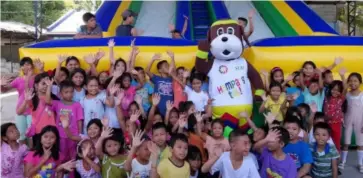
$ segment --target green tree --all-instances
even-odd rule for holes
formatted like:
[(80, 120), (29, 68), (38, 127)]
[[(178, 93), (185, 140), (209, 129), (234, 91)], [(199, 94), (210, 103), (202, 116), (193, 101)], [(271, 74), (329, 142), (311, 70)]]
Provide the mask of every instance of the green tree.
[(85, 10), (91, 12), (97, 10), (97, 8), (101, 5), (102, 1), (100, 0), (74, 0), (74, 5), (75, 5), (74, 7), (78, 10)]

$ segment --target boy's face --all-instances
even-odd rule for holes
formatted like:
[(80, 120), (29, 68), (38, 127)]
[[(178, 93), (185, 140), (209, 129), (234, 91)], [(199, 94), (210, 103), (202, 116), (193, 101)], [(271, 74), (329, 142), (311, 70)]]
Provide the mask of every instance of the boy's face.
[(105, 143), (105, 150), (107, 154), (108, 152), (108, 155), (113, 156), (117, 155), (118, 154), (121, 147), (121, 144), (119, 142), (112, 140), (107, 140)]
[(273, 141), (269, 141), (267, 144), (267, 148), (271, 151), (275, 151), (282, 148), (283, 146), (283, 144), (281, 144), (281, 141), (278, 137), (277, 139)]
[(332, 83), (333, 79), (334, 81), (333, 74), (332, 73), (329, 73), (325, 74), (324, 80), (324, 84), (328, 85)]
[(152, 140), (157, 146), (161, 147), (165, 146), (167, 137), (166, 130), (163, 128), (158, 128), (160, 129), (153, 130), (152, 136)]
[(72, 101), (74, 90), (74, 88), (72, 87), (66, 87), (68, 88), (63, 88), (61, 91), (61, 95), (62, 99), (68, 101)]
[(285, 123), (284, 126), (285, 129), (288, 130), (290, 136), (290, 140), (294, 140), (298, 139), (298, 135), (300, 131), (300, 128), (297, 123)]
[(319, 145), (325, 145), (329, 139), (330, 137), (330, 136), (327, 130), (326, 129), (318, 128), (317, 128), (314, 133), (314, 138), (316, 139), (316, 143)]
[(92, 18), (89, 19), (86, 23), (87, 27), (91, 28), (95, 28), (96, 26), (96, 19), (92, 17)]
[(311, 94), (315, 94), (318, 93), (319, 88), (319, 84), (315, 82), (312, 82), (309, 86), (309, 91)]
[(148, 148), (147, 145), (147, 143), (150, 141), (144, 141), (139, 147), (136, 153), (137, 157), (141, 158), (143, 160), (149, 160), (151, 153)]
[(176, 140), (176, 141), (172, 149), (172, 155), (176, 157), (177, 159), (184, 160), (187, 155), (188, 151), (188, 143), (185, 142), (180, 140)]
[(353, 90), (354, 90), (358, 89), (361, 84), (358, 78), (354, 76), (352, 77), (350, 77), (348, 81), (349, 87)]
[(251, 146), (250, 140), (248, 136), (246, 135), (242, 135), (244, 136), (240, 136), (234, 139), (232, 143), (230, 143), (231, 149), (231, 151), (237, 153), (239, 155), (247, 156), (249, 153)]
[(26, 75), (29, 71), (33, 70), (33, 65), (30, 63), (27, 62), (25, 63), (24, 64), (21, 68), (24, 75)]
[(238, 20), (238, 24), (243, 27), (246, 27), (246, 22), (242, 20)]
[(180, 33), (176, 32), (172, 33), (172, 38), (175, 39), (181, 39), (182, 38)]
[(128, 16), (130, 17), (127, 17), (126, 21), (131, 24), (135, 23), (134, 22), (134, 17), (132, 16)]
[(270, 91), (270, 95), (272, 99), (276, 100), (280, 97), (281, 93), (281, 88), (276, 86), (274, 87), (272, 87)]
[(75, 60), (71, 60), (67, 63), (66, 68), (70, 71), (68, 72), (73, 72), (74, 70), (75, 69), (80, 67), (79, 63)]
[(163, 62), (165, 63), (162, 63), (161, 68), (159, 70), (160, 73), (167, 74), (169, 69), (169, 64), (167, 62)]

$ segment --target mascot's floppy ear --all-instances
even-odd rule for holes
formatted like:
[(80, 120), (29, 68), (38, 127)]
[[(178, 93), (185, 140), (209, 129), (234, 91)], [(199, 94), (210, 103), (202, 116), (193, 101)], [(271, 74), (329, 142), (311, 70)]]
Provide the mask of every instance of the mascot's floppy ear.
[(241, 27), (239, 29), (241, 33), (241, 38), (242, 36), (241, 42), (243, 42), (243, 39), (245, 41), (248, 46), (252, 46), (251, 45), (248, 39), (249, 38), (245, 35), (244, 31), (244, 27), (239, 25), (237, 26)]

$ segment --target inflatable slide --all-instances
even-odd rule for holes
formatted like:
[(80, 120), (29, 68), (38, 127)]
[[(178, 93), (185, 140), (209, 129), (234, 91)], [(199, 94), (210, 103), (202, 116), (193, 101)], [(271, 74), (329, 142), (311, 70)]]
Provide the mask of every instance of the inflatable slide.
[[(96, 13), (97, 21), (103, 29), (105, 38), (100, 39), (58, 40), (45, 41), (20, 48), (20, 57), (28, 56), (33, 58), (38, 57), (45, 62), (46, 70), (55, 68), (58, 54), (67, 54), (76, 56), (82, 59), (84, 55), (96, 52), (100, 49), (105, 51), (106, 55), (99, 63), (98, 70), (106, 70), (109, 65), (108, 49), (107, 44), (109, 38), (114, 38), (116, 43), (115, 50), (115, 56), (128, 59), (131, 37), (114, 37), (116, 27), (122, 22), (121, 13), (128, 8), (139, 13), (135, 26), (145, 31), (143, 36), (136, 38), (136, 44), (141, 51), (135, 65), (145, 67), (155, 52), (163, 53), (163, 59), (167, 59), (166, 50), (174, 50), (177, 66), (183, 65), (189, 68), (193, 68), (197, 45), (196, 40), (205, 38), (210, 24), (216, 20), (228, 18), (236, 19), (241, 16), (246, 17), (249, 10), (255, 9), (256, 15), (253, 21), (255, 25), (255, 31), (249, 40), (254, 43), (242, 54), (258, 69), (270, 69), (277, 64), (288, 74), (299, 69), (305, 60), (314, 60), (318, 66), (326, 66), (331, 64), (336, 56), (342, 56), (345, 60), (341, 66), (345, 67), (350, 71), (355, 71), (363, 74), (363, 38), (340, 36), (302, 1), (274, 1), (269, 1), (195, 1), (175, 1), (163, 2), (141, 1), (104, 1)], [(183, 15), (187, 15), (189, 19), (185, 39), (169, 39), (168, 23), (174, 23), (177, 29), (181, 29), (184, 22)], [(155, 67), (152, 69), (156, 72)]]

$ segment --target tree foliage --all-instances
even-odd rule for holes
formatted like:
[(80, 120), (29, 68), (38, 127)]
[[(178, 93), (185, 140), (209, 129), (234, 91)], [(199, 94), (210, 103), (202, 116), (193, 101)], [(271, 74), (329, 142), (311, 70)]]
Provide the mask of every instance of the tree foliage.
[(81, 9), (83, 10), (90, 11), (90, 12), (94, 11), (101, 5), (102, 1), (100, 0), (74, 0), (74, 7), (79, 10)]
[[(355, 17), (356, 24), (359, 28), (363, 28), (363, 5), (362, 3), (358, 3), (357, 6)], [(347, 23), (348, 18), (347, 5), (345, 5), (344, 8), (341, 9), (339, 16), (339, 20), (344, 22)]]

